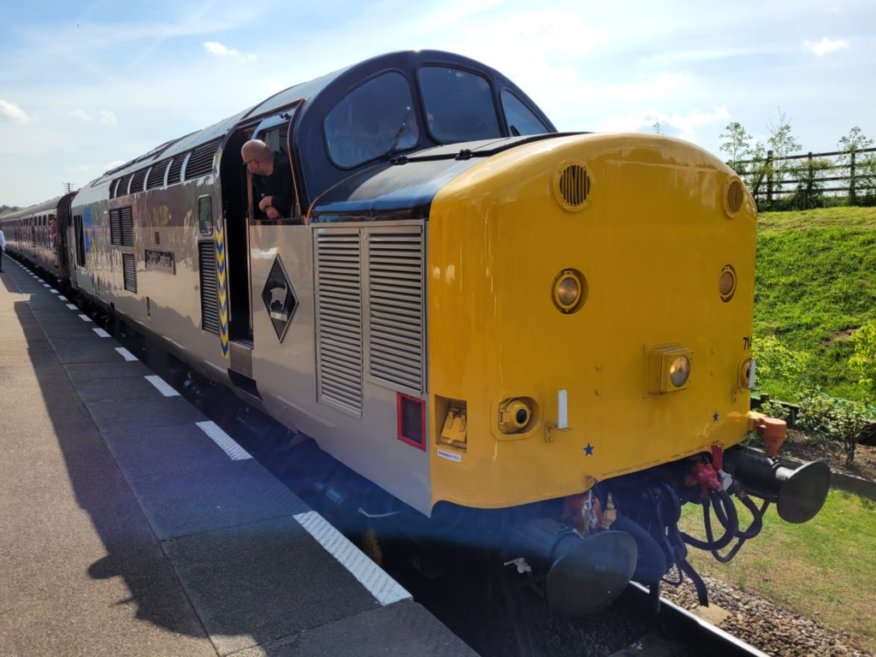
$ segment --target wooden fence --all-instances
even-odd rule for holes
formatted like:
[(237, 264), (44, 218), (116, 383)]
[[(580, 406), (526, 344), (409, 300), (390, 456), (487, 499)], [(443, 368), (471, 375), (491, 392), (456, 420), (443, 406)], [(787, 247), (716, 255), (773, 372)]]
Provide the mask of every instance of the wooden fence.
[(760, 208), (772, 208), (778, 206), (796, 207), (803, 209), (831, 204), (844, 199), (851, 205), (876, 205), (876, 147), (851, 151), (798, 154), (779, 158), (774, 156), (773, 151), (768, 151), (765, 158), (728, 163), (744, 179)]

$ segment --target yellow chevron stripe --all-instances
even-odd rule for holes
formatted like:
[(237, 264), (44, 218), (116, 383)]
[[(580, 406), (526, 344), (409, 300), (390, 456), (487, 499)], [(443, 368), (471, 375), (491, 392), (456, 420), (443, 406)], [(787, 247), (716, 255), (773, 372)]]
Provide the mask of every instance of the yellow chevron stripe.
[(228, 346), (229, 340), (227, 298), (226, 271), (224, 266), (225, 262), (224, 228), (223, 221), (219, 221), (217, 225), (216, 238), (217, 280), (217, 286), (218, 298), (220, 307), (219, 312), (220, 336), (220, 351), (223, 358), (229, 360), (229, 351)]

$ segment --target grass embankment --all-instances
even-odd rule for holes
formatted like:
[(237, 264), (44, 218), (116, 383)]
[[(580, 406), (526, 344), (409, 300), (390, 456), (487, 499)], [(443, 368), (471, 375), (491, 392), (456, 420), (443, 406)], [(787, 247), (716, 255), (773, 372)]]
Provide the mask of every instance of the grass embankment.
[(755, 354), (758, 361), (758, 387), (777, 399), (796, 401), (803, 385), (818, 385), (831, 396), (874, 404), (873, 394), (858, 383), (858, 377), (848, 363), (855, 349), (850, 336), (868, 320), (876, 320), (876, 208), (838, 207), (803, 211), (763, 213), (758, 218), (758, 231), (754, 339)]
[[(832, 489), (821, 512), (810, 522), (796, 525), (781, 521), (773, 506), (767, 513), (761, 535), (744, 545), (731, 564), (720, 564), (707, 553), (690, 549), (690, 561), (700, 573), (710, 575), (740, 589), (772, 601), (780, 606), (815, 620), (824, 627), (844, 631), (855, 637), (863, 647), (876, 654), (876, 585), (876, 503), (863, 497)], [(683, 530), (699, 538), (703, 538), (701, 507), (686, 504), (681, 525)], [(738, 504), (740, 511), (740, 523), (746, 527), (751, 516)], [(718, 531), (714, 517), (713, 526)]]

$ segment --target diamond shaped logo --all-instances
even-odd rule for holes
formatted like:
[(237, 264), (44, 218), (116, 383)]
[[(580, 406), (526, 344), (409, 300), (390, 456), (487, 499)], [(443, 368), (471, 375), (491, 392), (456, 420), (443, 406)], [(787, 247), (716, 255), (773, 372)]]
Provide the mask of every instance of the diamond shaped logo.
[(279, 256), (274, 261), (262, 293), (262, 298), (279, 341), (282, 343), (298, 304), (298, 300), (281, 260)]

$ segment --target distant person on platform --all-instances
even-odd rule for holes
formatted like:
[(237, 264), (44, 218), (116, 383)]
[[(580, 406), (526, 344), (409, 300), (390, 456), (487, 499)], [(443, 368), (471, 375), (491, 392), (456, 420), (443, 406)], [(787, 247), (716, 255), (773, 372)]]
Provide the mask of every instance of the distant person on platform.
[(246, 142), (242, 147), (241, 155), (247, 169), (253, 176), (253, 194), (259, 210), (269, 219), (277, 219), (290, 216), (293, 199), (293, 185), (289, 157), (283, 152), (275, 153), (263, 141), (254, 139)]
[(4, 234), (1, 228), (0, 230), (0, 273), (4, 272), (3, 271), (2, 266), (2, 257), (6, 247), (6, 242)]

